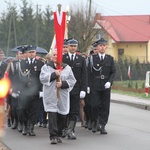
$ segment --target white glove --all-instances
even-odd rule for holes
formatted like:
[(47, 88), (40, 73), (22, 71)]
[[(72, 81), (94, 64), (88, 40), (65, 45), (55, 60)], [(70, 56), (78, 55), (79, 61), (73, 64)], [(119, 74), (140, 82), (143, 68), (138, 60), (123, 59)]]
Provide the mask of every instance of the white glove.
[(80, 99), (81, 99), (85, 98), (86, 94), (86, 92), (84, 91), (80, 91)]
[(43, 96), (43, 92), (39, 92), (39, 98), (42, 98)]
[(111, 83), (110, 82), (106, 82), (104, 86), (105, 86), (105, 89), (109, 89), (111, 85)]
[(14, 92), (10, 95), (15, 98), (19, 97), (19, 94), (18, 93), (14, 93)]
[(87, 93), (90, 94), (90, 87), (87, 87)]

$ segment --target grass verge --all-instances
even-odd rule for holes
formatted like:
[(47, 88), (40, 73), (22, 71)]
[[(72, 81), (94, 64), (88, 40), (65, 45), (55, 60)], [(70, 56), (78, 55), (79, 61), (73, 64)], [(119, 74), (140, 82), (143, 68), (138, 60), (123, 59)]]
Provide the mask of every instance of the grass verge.
[(147, 98), (145, 94), (146, 93), (138, 93), (125, 91), (117, 90), (112, 89), (112, 92), (115, 93), (126, 95), (137, 97), (147, 99), (145, 100), (150, 100), (150, 93)]

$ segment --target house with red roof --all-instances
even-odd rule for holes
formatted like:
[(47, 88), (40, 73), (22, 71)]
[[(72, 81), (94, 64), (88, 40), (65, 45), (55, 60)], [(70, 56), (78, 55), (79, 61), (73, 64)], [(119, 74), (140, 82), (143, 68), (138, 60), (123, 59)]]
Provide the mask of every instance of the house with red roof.
[(144, 62), (150, 62), (150, 15), (138, 15), (118, 16), (101, 16), (100, 14), (96, 14), (95, 20), (96, 22), (94, 28), (97, 32), (97, 36), (96, 37), (97, 39), (103, 36), (104, 37), (108, 40), (108, 46), (107, 53), (111, 54), (117, 61), (119, 57), (131, 57), (136, 60), (138, 58), (141, 63)]

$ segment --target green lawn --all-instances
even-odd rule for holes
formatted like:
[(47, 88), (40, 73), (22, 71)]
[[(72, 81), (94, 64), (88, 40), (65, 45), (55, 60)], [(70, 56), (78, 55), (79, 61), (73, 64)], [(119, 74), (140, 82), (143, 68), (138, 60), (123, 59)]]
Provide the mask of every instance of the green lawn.
[[(132, 96), (139, 97), (147, 99), (150, 99), (150, 92), (149, 93), (148, 97), (146, 97), (146, 95), (144, 91), (145, 87), (145, 81), (141, 80), (133, 81), (129, 81), (130, 80), (126, 81), (115, 81), (113, 84), (112, 88), (112, 92), (117, 93), (128, 95)], [(150, 89), (148, 90), (150, 91)], [(140, 93), (139, 91), (140, 89)]]
[(137, 88), (145, 88), (145, 80), (127, 80), (125, 81), (115, 81), (113, 84), (113, 85), (118, 86), (128, 87)]

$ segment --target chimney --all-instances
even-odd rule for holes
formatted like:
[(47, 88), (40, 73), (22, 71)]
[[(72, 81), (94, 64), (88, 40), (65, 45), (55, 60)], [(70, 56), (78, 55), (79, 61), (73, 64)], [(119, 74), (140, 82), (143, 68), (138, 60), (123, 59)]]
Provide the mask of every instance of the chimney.
[(101, 13), (96, 13), (94, 20), (96, 23), (96, 21), (101, 19)]

